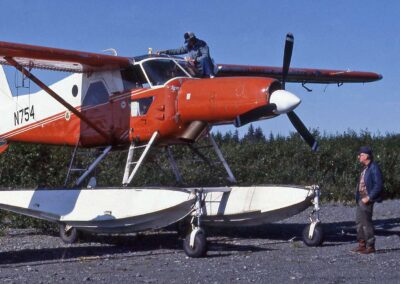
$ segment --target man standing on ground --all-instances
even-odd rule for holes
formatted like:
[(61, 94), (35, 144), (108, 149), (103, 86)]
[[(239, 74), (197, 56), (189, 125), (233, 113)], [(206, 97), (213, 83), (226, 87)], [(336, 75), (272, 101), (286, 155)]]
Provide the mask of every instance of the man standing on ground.
[(360, 175), (356, 189), (356, 201), (357, 205), (356, 210), (356, 225), (358, 246), (351, 251), (364, 254), (375, 253), (375, 240), (374, 229), (372, 221), (374, 203), (383, 201), (382, 200), (381, 194), (383, 186), (383, 180), (381, 171), (379, 166), (373, 159), (372, 148), (363, 146), (359, 149), (358, 156), (359, 161), (363, 167), (362, 171)]
[(210, 55), (209, 48), (206, 42), (197, 38), (193, 32), (187, 32), (184, 34), (185, 44), (182, 48), (165, 50), (157, 52), (159, 54), (177, 55), (186, 54), (189, 56), (186, 60), (194, 64), (198, 72), (201, 77), (214, 77), (214, 66)]

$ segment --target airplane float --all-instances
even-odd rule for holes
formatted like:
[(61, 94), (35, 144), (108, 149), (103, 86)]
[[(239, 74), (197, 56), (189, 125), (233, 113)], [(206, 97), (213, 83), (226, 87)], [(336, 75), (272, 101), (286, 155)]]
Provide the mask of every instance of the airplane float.
[[(206, 254), (206, 239), (203, 225), (228, 226), (246, 226), (263, 224), (283, 219), (298, 213), (314, 204), (309, 224), (302, 233), (305, 243), (312, 246), (322, 244), (322, 232), (319, 223), (319, 186), (302, 187), (298, 186), (234, 186), (199, 188), (172, 187), (140, 188), (129, 187), (138, 170), (153, 147), (165, 147), (177, 180), (181, 178), (179, 170), (170, 149), (171, 145), (191, 145), (203, 137), (207, 137), (226, 170), (229, 182), (234, 183), (236, 179), (209, 131), (213, 125), (234, 124), (237, 128), (254, 121), (269, 119), (285, 113), (298, 132), (314, 151), (318, 149), (318, 143), (293, 111), (300, 103), (300, 99), (285, 89), (286, 82), (308, 83), (336, 84), (370, 82), (383, 78), (377, 73), (334, 70), (290, 68), (290, 64), (294, 40), (292, 34), (287, 34), (282, 67), (252, 66), (216, 64), (216, 78), (199, 78), (194, 67), (183, 58), (151, 54), (134, 57), (126, 57), (5, 42), (0, 42), (0, 64), (14, 67), (42, 89), (36, 93), (23, 96), (13, 96), (2, 67), (0, 65), (0, 153), (5, 151), (10, 143), (18, 142), (66, 145), (76, 148), (101, 148), (101, 153), (75, 181), (72, 188), (0, 190), (0, 208), (21, 214), (54, 222), (60, 224), (60, 236), (66, 243), (75, 241), (80, 230), (100, 233), (133, 232), (161, 228), (185, 219), (190, 219), (191, 229), (184, 241), (183, 248), (190, 257), (199, 257)], [(129, 150), (120, 188), (97, 188), (93, 178), (84, 187), (95, 167), (113, 150)], [(49, 87), (32, 73), (34, 68), (73, 73)], [(66, 178), (74, 171), (75, 150)]]

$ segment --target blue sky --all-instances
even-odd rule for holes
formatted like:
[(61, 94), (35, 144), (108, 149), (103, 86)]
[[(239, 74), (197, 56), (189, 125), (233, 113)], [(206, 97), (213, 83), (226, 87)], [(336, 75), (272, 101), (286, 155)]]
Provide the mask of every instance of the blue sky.
[[(96, 52), (112, 47), (118, 51), (119, 55), (132, 56), (144, 54), (150, 46), (155, 50), (182, 46), (184, 31), (194, 31), (198, 37), (207, 41), (214, 59), (218, 63), (281, 66), (285, 36), (288, 31), (294, 33), (295, 41), (291, 67), (298, 67), (370, 71), (381, 73), (384, 78), (378, 82), (366, 84), (350, 84), (339, 87), (332, 85), (308, 85), (314, 91), (310, 94), (298, 84), (288, 84), (287, 89), (300, 97), (302, 101), (296, 112), (307, 126), (330, 134), (341, 133), (349, 129), (357, 131), (368, 130), (377, 134), (400, 133), (400, 90), (398, 78), (400, 65), (400, 25), (398, 19), (400, 12), (400, 2), (395, 0), (379, 1), (291, 1), (287, 0), (273, 1), (241, 1), (235, 0), (205, 1), (125, 1), (81, 0), (59, 1), (42, 0), (34, 1), (12, 0), (0, 0), (0, 40), (14, 42)], [(294, 129), (287, 118), (283, 117), (255, 123), (263, 129), (264, 133), (287, 134)], [(39, 74), (48, 84), (60, 75)], [(234, 127), (217, 128), (234, 131)]]

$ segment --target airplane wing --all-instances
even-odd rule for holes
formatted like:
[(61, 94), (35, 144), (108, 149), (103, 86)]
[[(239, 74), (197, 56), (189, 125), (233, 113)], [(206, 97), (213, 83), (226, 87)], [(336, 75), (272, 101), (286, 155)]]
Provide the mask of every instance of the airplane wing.
[[(382, 79), (382, 75), (371, 72), (367, 72), (343, 70), (310, 69), (304, 68), (289, 68), (286, 80), (286, 82), (311, 83), (335, 83), (339, 84), (346, 83), (363, 83), (376, 81)], [(241, 76), (256, 76), (269, 77), (278, 79), (282, 79), (282, 67), (258, 66), (237, 65), (221, 64), (217, 64), (218, 71), (217, 72), (216, 77)]]
[(21, 65), (29, 69), (34, 68), (44, 69), (56, 71), (60, 71), (80, 73), (87, 73), (104, 70), (122, 69), (131, 65), (133, 60), (129, 57), (113, 56), (109, 55), (70, 50), (38, 46), (14, 43), (0, 41), (0, 64), (5, 65), (9, 65), (6, 59), (7, 57), (12, 58)]

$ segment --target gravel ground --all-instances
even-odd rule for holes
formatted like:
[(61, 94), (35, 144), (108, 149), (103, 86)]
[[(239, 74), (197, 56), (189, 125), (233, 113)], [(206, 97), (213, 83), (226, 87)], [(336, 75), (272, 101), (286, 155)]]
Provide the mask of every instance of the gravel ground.
[(120, 236), (87, 236), (78, 244), (69, 245), (63, 244), (56, 234), (28, 230), (8, 229), (0, 239), (0, 283), (59, 283), (93, 282), (106, 283), (114, 282), (153, 283), (267, 283), (279, 283), (400, 283), (400, 200), (391, 200), (376, 205), (374, 215), (377, 239), (377, 254), (361, 255), (348, 252), (355, 246), (354, 207), (337, 204), (325, 204), (320, 216), (325, 234), (325, 241), (322, 247), (306, 247), (300, 239), (301, 232), (307, 222), (310, 209), (296, 216), (281, 222), (254, 228), (227, 230), (208, 230), (209, 250), (206, 258), (193, 259), (187, 258), (181, 247), (182, 242), (174, 231), (150, 232), (142, 235)]

